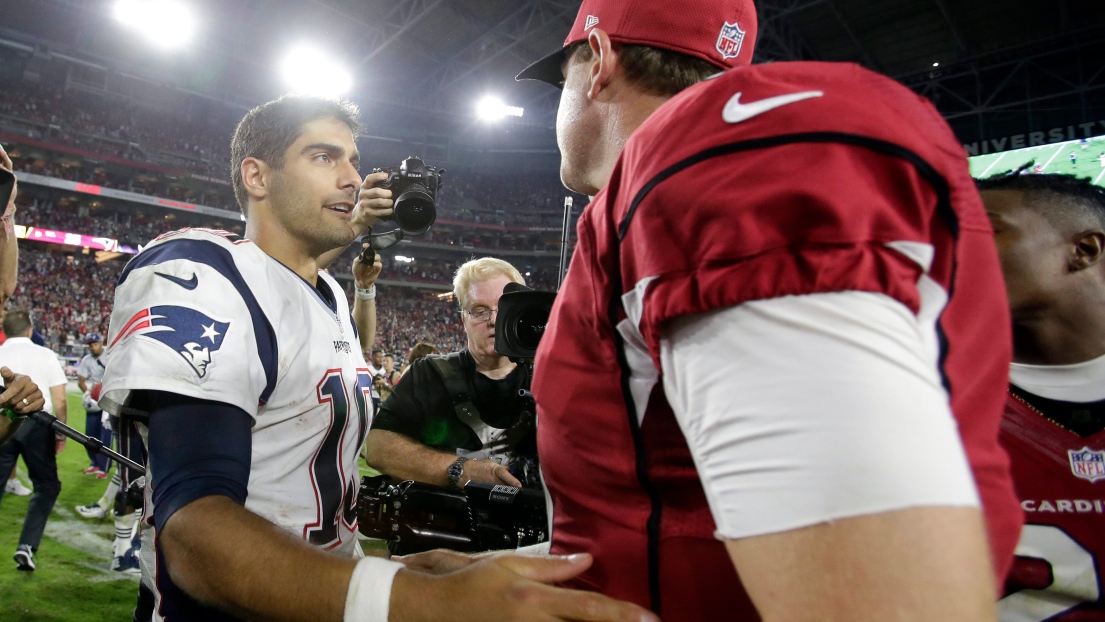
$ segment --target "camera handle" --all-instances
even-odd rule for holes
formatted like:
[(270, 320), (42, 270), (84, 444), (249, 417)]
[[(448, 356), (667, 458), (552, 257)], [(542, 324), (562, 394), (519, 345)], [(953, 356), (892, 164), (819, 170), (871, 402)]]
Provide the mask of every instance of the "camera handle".
[(104, 446), (102, 440), (89, 437), (61, 422), (54, 416), (41, 410), (28, 415), (28, 418), (45, 427), (51, 428), (56, 432), (74, 440), (92, 451), (100, 453), (128, 468), (144, 476), (146, 471), (143, 466)]
[(405, 235), (402, 229), (397, 228), (389, 231), (377, 234), (373, 234), (370, 226), (367, 232), (361, 238), (361, 243), (368, 243), (369, 247), (363, 250), (360, 256), (361, 262), (371, 265), (374, 261), (376, 251), (387, 249), (404, 239)]

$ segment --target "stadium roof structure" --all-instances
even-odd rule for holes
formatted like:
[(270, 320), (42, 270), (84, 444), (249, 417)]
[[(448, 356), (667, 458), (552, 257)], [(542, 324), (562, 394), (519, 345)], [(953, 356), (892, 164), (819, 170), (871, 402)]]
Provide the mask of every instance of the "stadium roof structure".
[[(112, 0), (0, 0), (0, 46), (21, 46), (40, 59), (64, 59), (77, 68), (76, 79), (107, 90), (122, 90), (122, 76), (245, 108), (279, 94), (275, 65), (281, 51), (302, 40), (321, 45), (353, 70), (356, 87), (350, 97), (363, 105), (369, 131), (425, 145), (475, 144), (487, 151), (547, 153), (556, 149), (551, 135), (559, 92), (541, 83), (515, 83), (513, 77), (523, 66), (560, 46), (581, 2), (573, 0), (180, 0), (193, 6), (200, 18), (199, 38), (188, 49), (170, 54), (156, 53), (124, 35), (110, 19)], [(1105, 14), (1098, 0), (756, 0), (761, 24), (756, 61), (797, 60), (853, 61), (900, 80), (933, 100), (965, 142), (1105, 117)], [(474, 103), (488, 92), (526, 110), (525, 116), (491, 130), (474, 121)]]

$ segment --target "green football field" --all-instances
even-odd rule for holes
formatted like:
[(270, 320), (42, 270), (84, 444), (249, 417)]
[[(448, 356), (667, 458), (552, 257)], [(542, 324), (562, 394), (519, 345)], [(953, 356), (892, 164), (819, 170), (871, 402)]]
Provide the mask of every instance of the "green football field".
[[(1105, 152), (1105, 136), (1088, 139), (1086, 148), (1078, 141), (1071, 141), (971, 157), (969, 159), (971, 175), (976, 178), (983, 178), (1013, 170), (1033, 160), (1040, 168), (1041, 173), (1068, 174), (1091, 179), (1096, 185), (1105, 187), (1105, 169), (1100, 159)], [(1070, 161), (1072, 152), (1075, 156), (1075, 162)]]
[[(65, 449), (57, 458), (62, 490), (46, 528), (44, 539), (35, 558), (37, 569), (31, 573), (18, 572), (12, 558), (30, 498), (5, 494), (0, 505), (0, 622), (75, 622), (130, 621), (139, 586), (137, 578), (113, 572), (109, 568), (115, 526), (111, 517), (101, 520), (84, 520), (74, 510), (74, 506), (89, 504), (99, 499), (109, 482), (80, 473), (89, 463), (85, 448), (69, 439)], [(69, 393), (68, 400), (70, 425), (83, 433), (85, 417), (79, 394)], [(362, 546), (368, 551), (383, 549), (381, 541), (363, 541)], [(29, 484), (24, 465), (19, 461), (20, 479)], [(361, 459), (362, 475), (369, 471)]]

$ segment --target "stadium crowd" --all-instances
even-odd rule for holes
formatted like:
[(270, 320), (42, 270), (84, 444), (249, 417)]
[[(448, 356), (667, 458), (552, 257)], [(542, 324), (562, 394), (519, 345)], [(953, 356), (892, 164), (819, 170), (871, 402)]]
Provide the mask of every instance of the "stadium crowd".
[(92, 215), (88, 206), (67, 198), (57, 200), (35, 196), (31, 193), (23, 193), (17, 201), (20, 210), (18, 222), (24, 225), (110, 238), (118, 240), (123, 244), (134, 247), (145, 244), (163, 233), (187, 226), (214, 228), (242, 233), (241, 223), (213, 218), (199, 222), (180, 223), (173, 214), (160, 216), (145, 211), (117, 212)]
[(98, 263), (88, 255), (70, 255), (38, 249), (29, 244), (22, 244), (20, 251), (20, 279), (16, 290), (7, 307), (30, 310), (36, 328), (45, 338), (47, 346), (65, 357), (83, 353), (82, 336), (92, 333), (106, 333), (111, 312), (115, 282), (122, 265), (118, 262)]
[(442, 300), (424, 291), (380, 285), (377, 301), (377, 335), (376, 346), (396, 356), (397, 360), (405, 361), (412, 347), (420, 341), (434, 345), (444, 352), (454, 351), (464, 347), (464, 333), (455, 301)]
[(0, 114), (16, 120), (46, 126), (46, 131), (31, 128), (27, 133), (29, 138), (64, 144), (141, 162), (182, 165), (191, 173), (221, 177), (226, 175), (226, 164), (229, 160), (229, 127), (217, 128), (176, 118), (167, 124), (165, 116), (157, 111), (125, 101), (108, 101), (104, 98), (74, 90), (65, 92), (34, 84), (21, 83), (15, 88), (6, 89), (0, 96)]
[[(83, 336), (93, 332), (106, 334), (112, 307), (114, 286), (124, 263), (118, 260), (99, 263), (90, 255), (58, 252), (44, 244), (25, 243), (21, 251), (21, 278), (8, 306), (33, 310), (37, 329), (44, 335), (48, 346), (64, 356), (80, 354)], [(378, 301), (378, 345), (404, 361), (414, 343), (425, 340), (446, 352), (463, 347), (463, 336), (455, 301), (438, 299), (435, 291), (396, 286), (381, 285)], [(384, 259), (384, 279), (448, 285), (460, 261), (422, 260), (412, 263), (397, 262), (392, 256)], [(555, 287), (555, 270), (531, 269), (526, 282), (536, 289), (549, 290)], [(333, 273), (348, 273), (351, 257), (342, 257), (343, 265), (334, 265)], [(348, 294), (352, 305), (352, 287)], [(58, 226), (52, 222), (42, 226)], [(143, 227), (156, 226), (147, 222)]]
[[(228, 178), (230, 122), (194, 123), (149, 107), (124, 102), (108, 101), (102, 96), (78, 91), (66, 92), (20, 82), (0, 94), (0, 129), (44, 143), (79, 148), (93, 153), (128, 160), (136, 166), (132, 169), (117, 165), (111, 168), (100, 162), (79, 162), (70, 154), (58, 157), (11, 148), (15, 170), (231, 210), (237, 209)], [(501, 176), (449, 170), (438, 198), (439, 218), (498, 227), (559, 227), (565, 190), (554, 176)], [(176, 168), (179, 174), (160, 172), (140, 165)], [(586, 203), (584, 196), (571, 193), (578, 208)]]

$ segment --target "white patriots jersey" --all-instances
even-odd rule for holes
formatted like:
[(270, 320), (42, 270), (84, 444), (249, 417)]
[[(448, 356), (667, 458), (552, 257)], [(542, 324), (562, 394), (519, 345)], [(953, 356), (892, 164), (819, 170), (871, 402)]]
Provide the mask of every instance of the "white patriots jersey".
[[(133, 390), (156, 390), (231, 404), (253, 417), (251, 470), (245, 507), (311, 543), (343, 555), (358, 556), (356, 499), (359, 483), (357, 456), (372, 418), (371, 375), (362, 354), (344, 293), (331, 276), (320, 272), (318, 286), (331, 290), (334, 305), (324, 299), (314, 287), (249, 241), (226, 232), (203, 229), (186, 229), (161, 236), (129, 263), (120, 277), (109, 332), (101, 405), (115, 415)], [(149, 486), (145, 516), (153, 516)]]

